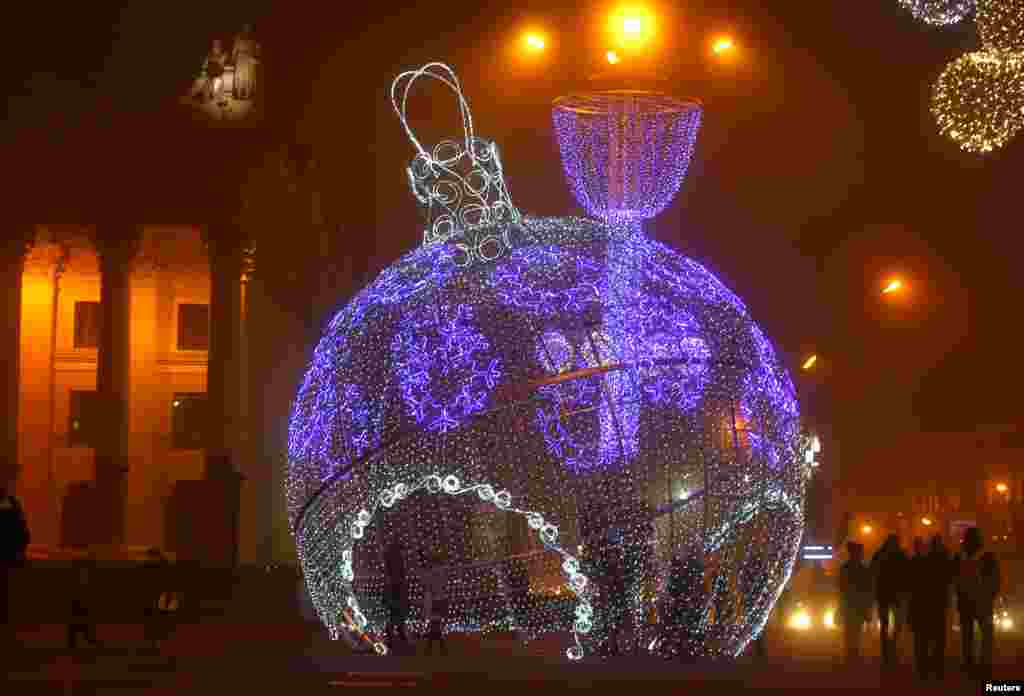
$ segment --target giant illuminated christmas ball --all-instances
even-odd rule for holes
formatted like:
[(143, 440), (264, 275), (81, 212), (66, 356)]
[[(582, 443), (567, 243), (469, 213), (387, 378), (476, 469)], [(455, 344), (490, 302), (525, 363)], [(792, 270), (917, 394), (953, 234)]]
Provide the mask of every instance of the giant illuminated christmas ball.
[[(316, 349), (294, 405), (290, 428), (287, 494), (291, 521), (306, 582), (321, 619), (335, 637), (348, 630), (387, 652), (383, 638), (389, 605), (383, 556), (396, 542), (407, 571), (410, 631), (425, 630), (422, 596), (427, 571), (442, 564), (449, 570), (447, 631), (514, 631), (526, 639), (553, 632), (562, 635), (571, 660), (606, 646), (616, 632), (642, 639), (644, 647), (674, 644), (701, 655), (736, 655), (761, 629), (792, 568), (802, 531), (803, 490), (807, 474), (797, 403), (789, 376), (743, 303), (704, 267), (640, 233), (631, 222), (524, 216), (511, 204), (495, 144), (476, 136), (458, 80), (444, 65), (432, 64), (397, 79), (393, 103), (418, 153), (408, 171), (411, 188), (428, 216), (422, 245), (394, 263), (334, 317)], [(439, 80), (455, 92), (463, 109), (464, 136), (428, 151), (419, 144), (404, 118), (408, 88), (418, 77)], [(665, 639), (679, 632), (678, 616), (688, 617), (685, 642)], [(668, 588), (681, 593), (675, 605), (660, 604)]]

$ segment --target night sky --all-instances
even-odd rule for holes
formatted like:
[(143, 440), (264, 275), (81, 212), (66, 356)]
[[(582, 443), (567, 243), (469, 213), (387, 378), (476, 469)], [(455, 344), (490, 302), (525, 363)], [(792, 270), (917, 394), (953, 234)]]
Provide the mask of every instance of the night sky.
[[(675, 203), (647, 229), (707, 265), (744, 299), (793, 370), (811, 422), (831, 426), (846, 468), (877, 474), (872, 446), (894, 432), (971, 429), (982, 423), (1017, 423), (1019, 321), (1014, 317), (1024, 276), (1019, 270), (1020, 168), (1024, 160), (1024, 136), (987, 158), (965, 155), (938, 135), (927, 104), (929, 86), (945, 64), (978, 44), (973, 23), (939, 31), (918, 24), (892, 0), (829, 2), (739, 0), (662, 4), (660, 72), (671, 91), (705, 100), (705, 122), (689, 177)], [(255, 23), (267, 63), (267, 119), (260, 136), (267, 147), (294, 141), (310, 144), (334, 176), (328, 195), (341, 223), (339, 247), (355, 271), (345, 290), (352, 291), (418, 241), (418, 218), (402, 171), (413, 151), (391, 110), (387, 89), (396, 73), (434, 59), (450, 63), (460, 72), (479, 133), (500, 143), (513, 199), (522, 211), (551, 215), (577, 210), (563, 180), (550, 125), (549, 101), (568, 90), (581, 88), (606, 47), (597, 37), (607, 4), (554, 2), (460, 3), (355, 3), (188, 2), (140, 4), (125, 10), (95, 2), (23, 9), (7, 18), (0, 43), (8, 107), (0, 140), (15, 205), (9, 213), (37, 221), (86, 222), (96, 217), (95, 206), (132, 179), (152, 180), (154, 207), (145, 221), (202, 221), (187, 187), (167, 184), (194, 169), (232, 170), (179, 131), (176, 101), (197, 72), (211, 37), (229, 38), (246, 20)], [(453, 101), (437, 93), (411, 109), (426, 142), (453, 133), (458, 124)], [(513, 61), (508, 48), (528, 19), (546, 28), (553, 45), (544, 65)], [(705, 54), (709, 35), (731, 30), (744, 50), (741, 65), (713, 67)], [(909, 301), (889, 306), (874, 296), (888, 270), (905, 272), (915, 288)], [(810, 376), (797, 370), (802, 355), (819, 353), (820, 369)]]

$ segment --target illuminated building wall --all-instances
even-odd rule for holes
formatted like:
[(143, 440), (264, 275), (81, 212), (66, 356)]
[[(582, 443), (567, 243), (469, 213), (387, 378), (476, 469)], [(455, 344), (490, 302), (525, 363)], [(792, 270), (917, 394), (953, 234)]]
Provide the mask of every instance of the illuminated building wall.
[[(76, 483), (95, 479), (93, 450), (87, 443), (90, 424), (90, 401), (81, 395), (96, 389), (97, 358), (95, 314), (84, 304), (100, 302), (99, 261), (84, 227), (38, 226), (36, 243), (26, 259), (22, 290), (19, 440), (19, 475), (15, 489), (24, 502), (35, 543), (53, 547), (68, 541), (69, 530), (89, 525), (90, 519), (63, 519), (66, 496)], [(175, 395), (202, 395), (206, 390), (207, 350), (183, 348), (178, 332), (182, 304), (208, 308), (210, 300), (209, 265), (198, 227), (145, 227), (130, 275), (129, 468), (125, 483), (125, 544), (165, 546), (164, 509), (176, 481), (201, 479), (203, 472), (203, 450), (181, 432), (195, 422), (181, 423), (175, 438)], [(65, 258), (54, 314), (55, 272), (62, 254)], [(204, 336), (190, 336), (193, 345)]]

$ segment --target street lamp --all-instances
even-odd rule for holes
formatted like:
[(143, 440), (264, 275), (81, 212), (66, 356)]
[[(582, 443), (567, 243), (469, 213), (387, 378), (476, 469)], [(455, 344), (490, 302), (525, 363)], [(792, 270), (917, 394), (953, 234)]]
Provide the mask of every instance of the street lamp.
[(902, 280), (898, 278), (894, 278), (883, 288), (882, 293), (884, 295), (900, 292), (904, 289), (904, 284)]
[(543, 51), (546, 46), (546, 41), (544, 36), (535, 32), (529, 32), (524, 35), (523, 40), (527, 51), (533, 53), (538, 53)]
[(639, 49), (649, 43), (653, 36), (655, 22), (653, 13), (645, 7), (621, 7), (609, 16), (609, 30), (615, 40), (621, 47), (629, 49)]
[(733, 52), (735, 48), (735, 42), (730, 36), (722, 36), (715, 39), (712, 44), (712, 51), (714, 55), (719, 56), (727, 55)]
[(1001, 494), (1007, 493), (1008, 489), (1008, 485), (1003, 482), (998, 482), (995, 487), (997, 492)]
[(930, 526), (933, 524), (933, 520), (928, 517), (923, 517), (922, 516), (921, 521), (924, 526)]
[(873, 529), (873, 528), (870, 524), (866, 524), (861, 527), (861, 531), (864, 535), (868, 535), (872, 533)]
[(807, 358), (802, 365), (802, 370), (810, 370), (814, 366), (817, 361), (817, 355), (813, 354)]

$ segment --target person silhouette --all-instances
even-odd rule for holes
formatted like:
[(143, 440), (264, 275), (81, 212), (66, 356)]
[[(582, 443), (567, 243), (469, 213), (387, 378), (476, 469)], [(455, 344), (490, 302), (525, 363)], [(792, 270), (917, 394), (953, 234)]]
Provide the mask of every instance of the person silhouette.
[[(396, 538), (386, 548), (384, 560), (385, 570), (385, 604), (388, 610), (388, 620), (386, 634), (389, 650), (394, 654), (400, 646), (403, 651), (409, 647), (409, 641), (406, 629), (406, 621), (408, 617), (409, 608), (406, 567), (402, 547)], [(399, 647), (398, 639), (402, 640)]]
[[(993, 610), (995, 598), (1000, 588), (999, 566), (995, 556), (989, 552), (981, 554), (984, 544), (981, 529), (971, 526), (966, 531), (956, 562), (956, 592), (961, 631), (963, 669), (973, 676), (984, 677), (991, 669), (993, 652), (994, 630)], [(980, 655), (975, 652), (975, 625), (981, 631)]]
[(922, 680), (934, 676), (941, 681), (944, 675), (948, 615), (950, 600), (950, 589), (953, 581), (954, 567), (940, 535), (935, 535), (929, 545), (927, 554), (915, 555), (914, 561), (915, 567), (913, 593), (915, 645), (915, 659), (918, 675)]
[(849, 558), (840, 568), (840, 610), (844, 633), (845, 653), (847, 664), (859, 662), (861, 655), (861, 643), (864, 626), (871, 607), (873, 588), (873, 580), (871, 570), (863, 564), (864, 546), (852, 541), (847, 543)]
[(438, 644), (441, 656), (447, 656), (448, 651), (444, 635), (445, 622), (447, 618), (449, 605), (448, 590), (449, 569), (443, 562), (439, 554), (434, 554), (429, 560), (430, 566), (423, 575), (424, 595), (424, 617), (428, 623), (428, 630), (426, 640), (426, 651), (428, 656), (432, 655), (434, 643)]
[(24, 562), (27, 548), (31, 537), (24, 513), (20, 503), (16, 497), (9, 494), (5, 485), (0, 482), (0, 624), (12, 634), (3, 638), (13, 640), (13, 631), (10, 627), (9, 618), (10, 596), (10, 577), (14, 570)]
[(904, 603), (907, 588), (908, 560), (899, 543), (898, 537), (894, 534), (890, 534), (871, 560), (871, 569), (876, 581), (876, 598), (880, 623), (880, 637), (883, 668), (891, 666), (898, 660), (895, 654), (895, 642), (901, 631), (902, 613), (901, 603)]

